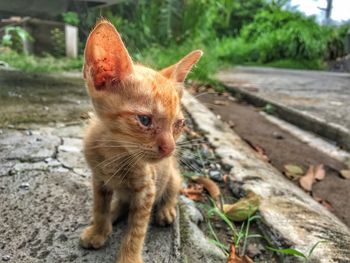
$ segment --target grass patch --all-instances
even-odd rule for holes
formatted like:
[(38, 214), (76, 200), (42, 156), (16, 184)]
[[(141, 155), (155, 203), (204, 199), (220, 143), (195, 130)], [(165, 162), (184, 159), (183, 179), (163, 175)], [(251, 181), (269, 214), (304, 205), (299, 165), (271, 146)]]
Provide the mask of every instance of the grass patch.
[(60, 58), (56, 58), (52, 56), (48, 55), (41, 57), (31, 55), (21, 54), (14, 51), (4, 49), (6, 50), (0, 50), (0, 61), (4, 61), (10, 65), (13, 68), (26, 72), (40, 73), (55, 72), (77, 70), (82, 70), (83, 61), (82, 57), (74, 58), (65, 58), (67, 57)]

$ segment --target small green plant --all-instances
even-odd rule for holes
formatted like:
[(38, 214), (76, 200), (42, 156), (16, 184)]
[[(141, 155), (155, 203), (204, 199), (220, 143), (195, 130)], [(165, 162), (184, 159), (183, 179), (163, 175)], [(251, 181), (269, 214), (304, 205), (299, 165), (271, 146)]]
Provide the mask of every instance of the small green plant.
[(19, 26), (6, 26), (4, 29), (4, 34), (1, 40), (1, 45), (5, 47), (9, 47), (14, 49), (19, 52), (20, 52), (24, 51), (23, 46), (26, 41), (33, 41), (32, 37), (26, 30)]
[(63, 21), (67, 24), (74, 26), (78, 26), (80, 22), (80, 20), (78, 14), (75, 12), (66, 12), (62, 14)]
[(328, 242), (329, 241), (322, 240), (317, 242), (316, 242), (308, 252), (309, 253), (305, 254), (302, 252), (296, 249), (291, 248), (283, 249), (278, 249), (270, 247), (268, 247), (266, 248), (274, 252), (285, 255), (292, 255), (298, 257), (303, 258), (305, 262), (309, 262), (310, 258), (312, 255), (314, 251), (320, 244)]
[(213, 200), (210, 200), (213, 206), (207, 210), (208, 216), (208, 228), (210, 233), (213, 239), (209, 240), (215, 245), (221, 249), (228, 257), (229, 253), (229, 244), (226, 244), (220, 241), (214, 230), (212, 226), (211, 219), (213, 216), (217, 216), (226, 224), (232, 235), (232, 241), (235, 247), (237, 248), (241, 247), (240, 252), (241, 256), (245, 255), (247, 244), (249, 238), (262, 238), (262, 235), (254, 235), (250, 234), (250, 227), (252, 222), (260, 218), (261, 217), (257, 215), (249, 216), (247, 220), (243, 222), (239, 230), (230, 219), (218, 208)]
[(52, 56), (48, 55), (41, 57), (34, 56), (29, 54), (29, 55), (18, 53), (10, 49), (0, 50), (0, 60), (7, 62), (11, 67), (27, 72), (53, 72), (73, 70), (81, 70), (83, 63), (82, 57), (74, 58), (65, 58), (67, 57), (60, 58), (56, 58)]
[(64, 56), (65, 54), (65, 36), (64, 32), (60, 29), (59, 28), (55, 28), (50, 31), (51, 37), (50, 35), (53, 48), (53, 55), (57, 57)]
[(271, 115), (276, 113), (276, 107), (274, 105), (267, 103), (269, 104), (267, 104), (263, 107), (263, 111), (269, 114), (271, 114)]

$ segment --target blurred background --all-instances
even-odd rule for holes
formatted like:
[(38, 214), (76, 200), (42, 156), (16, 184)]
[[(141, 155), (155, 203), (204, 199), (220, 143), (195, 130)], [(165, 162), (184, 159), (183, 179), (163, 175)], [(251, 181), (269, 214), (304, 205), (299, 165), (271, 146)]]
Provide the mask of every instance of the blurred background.
[(82, 66), (82, 55), (86, 38), (98, 18), (103, 17), (108, 19), (117, 27), (134, 59), (148, 65), (160, 68), (172, 63), (191, 50), (201, 48), (206, 54), (192, 78), (205, 81), (212, 81), (211, 75), (226, 65), (263, 65), (275, 67), (340, 71), (350, 71), (349, 53), (350, 49), (350, 2), (346, 0), (195, 0), (64, 0), (57, 1), (40, 0), (1, 0), (0, 5), (0, 59), (2, 67), (9, 67), (31, 72), (42, 72), (80, 70)]

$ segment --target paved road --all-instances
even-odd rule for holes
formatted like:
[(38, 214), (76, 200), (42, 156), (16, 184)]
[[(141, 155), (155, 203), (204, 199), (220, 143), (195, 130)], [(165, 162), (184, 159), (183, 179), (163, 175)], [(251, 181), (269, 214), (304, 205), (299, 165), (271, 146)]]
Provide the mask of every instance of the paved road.
[[(340, 132), (350, 134), (350, 74), (344, 73), (336, 73), (312, 71), (290, 70), (266, 68), (246, 67), (237, 67), (225, 70), (218, 73), (217, 78), (226, 85), (232, 87), (252, 96), (274, 104), (280, 105), (300, 114), (301, 117), (306, 117), (328, 125), (316, 128), (314, 131), (324, 136), (337, 141), (336, 135), (327, 136), (324, 130), (328, 127), (332, 127), (338, 129), (332, 133), (338, 133)], [(350, 135), (349, 138), (341, 138), (340, 140), (345, 148), (350, 148)], [(348, 143), (348, 147), (344, 146)]]

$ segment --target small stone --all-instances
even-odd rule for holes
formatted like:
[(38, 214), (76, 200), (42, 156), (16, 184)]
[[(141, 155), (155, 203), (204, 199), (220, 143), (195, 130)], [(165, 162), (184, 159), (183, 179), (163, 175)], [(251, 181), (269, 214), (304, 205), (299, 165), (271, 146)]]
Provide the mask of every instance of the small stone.
[(235, 123), (232, 121), (230, 119), (227, 123), (232, 130), (235, 126)]
[(215, 223), (214, 225), (216, 229), (221, 229), (222, 227), (223, 226), (219, 223)]
[(2, 257), (2, 261), (9, 261), (11, 258), (11, 256), (9, 255), (5, 255)]
[(221, 172), (218, 170), (210, 170), (209, 173), (209, 177), (214, 180), (219, 182), (223, 181), (223, 178)]
[(29, 136), (33, 135), (33, 132), (31, 130), (27, 130), (26, 132), (25, 130), (25, 135)]
[(20, 189), (29, 190), (30, 184), (26, 182), (22, 183), (19, 187)]
[(273, 137), (277, 139), (284, 139), (284, 136), (278, 132), (277, 133), (276, 131), (272, 133)]
[(221, 165), (218, 163), (216, 163), (214, 164), (216, 169), (221, 170)]
[(265, 250), (263, 246), (259, 244), (249, 243), (251, 244), (248, 244), (247, 248), (247, 252), (248, 256), (252, 258), (258, 256), (264, 252)]

